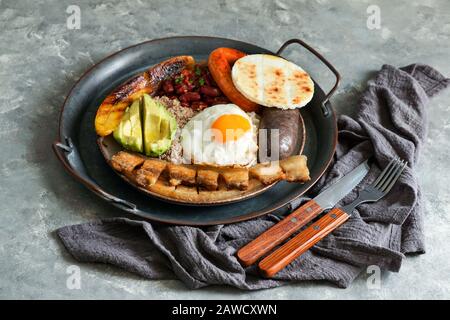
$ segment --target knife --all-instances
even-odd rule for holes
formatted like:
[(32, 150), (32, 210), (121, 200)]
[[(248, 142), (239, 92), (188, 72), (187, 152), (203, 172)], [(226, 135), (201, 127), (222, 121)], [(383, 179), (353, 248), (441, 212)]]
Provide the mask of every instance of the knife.
[(383, 170), (375, 181), (359, 192), (358, 197), (350, 203), (343, 207), (335, 207), (326, 214), (293, 237), (288, 241), (259, 262), (259, 269), (262, 274), (267, 277), (272, 277), (312, 247), (321, 240), (327, 236), (349, 219), (355, 207), (363, 203), (372, 203), (378, 201), (389, 192), (407, 165), (407, 162), (397, 158), (393, 158), (387, 167)]
[(361, 164), (346, 175), (341, 178), (314, 198), (295, 210), (285, 218), (263, 233), (255, 239), (243, 247), (237, 252), (237, 256), (240, 262), (245, 266), (251, 265), (272, 249), (320, 214), (323, 210), (330, 209), (359, 184), (368, 172), (370, 167), (367, 159)]

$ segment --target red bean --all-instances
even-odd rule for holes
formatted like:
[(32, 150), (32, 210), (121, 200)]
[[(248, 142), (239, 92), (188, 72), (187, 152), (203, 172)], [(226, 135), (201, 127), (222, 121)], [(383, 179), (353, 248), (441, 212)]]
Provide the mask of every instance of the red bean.
[(201, 99), (201, 97), (199, 93), (197, 92), (187, 92), (179, 97), (179, 100), (182, 101), (186, 102), (197, 101)]
[(166, 80), (165, 82), (164, 80), (162, 87), (165, 93), (169, 94), (173, 92), (174, 92), (174, 87), (171, 81), (170, 80)]
[(215, 104), (214, 103), (214, 99), (215, 98), (206, 96), (202, 99), (206, 104), (211, 105)]
[(220, 95), (220, 93), (218, 89), (210, 86), (205, 86), (207, 85), (200, 87), (200, 92), (206, 96), (212, 97), (216, 97)]
[(181, 95), (189, 91), (187, 86), (183, 84), (179, 85), (178, 85), (174, 88), (176, 89), (176, 93), (179, 95)]
[(229, 103), (229, 101), (222, 93), (213, 80), (207, 67), (205, 66), (196, 65), (193, 70), (185, 69), (175, 76), (162, 82), (161, 86), (158, 91), (157, 96), (166, 96), (172, 99), (178, 99), (183, 107), (190, 107), (196, 110), (201, 110), (211, 105)]

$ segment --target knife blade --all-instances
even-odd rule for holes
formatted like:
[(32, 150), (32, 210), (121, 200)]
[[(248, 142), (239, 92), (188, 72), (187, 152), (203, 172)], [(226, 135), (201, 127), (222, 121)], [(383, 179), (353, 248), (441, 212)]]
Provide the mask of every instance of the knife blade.
[(370, 168), (368, 159), (361, 164), (346, 175), (342, 177), (337, 181), (323, 191), (313, 199), (317, 204), (323, 208), (323, 210), (330, 209), (333, 207), (352, 190), (358, 185), (368, 172)]
[(358, 185), (368, 172), (370, 168), (368, 159), (327, 188), (314, 198), (295, 210), (282, 220), (264, 232), (255, 239), (243, 247), (236, 253), (239, 260), (244, 266), (248, 266), (254, 263), (260, 258), (291, 235), (320, 214), (323, 210), (331, 208), (341, 200), (346, 195)]

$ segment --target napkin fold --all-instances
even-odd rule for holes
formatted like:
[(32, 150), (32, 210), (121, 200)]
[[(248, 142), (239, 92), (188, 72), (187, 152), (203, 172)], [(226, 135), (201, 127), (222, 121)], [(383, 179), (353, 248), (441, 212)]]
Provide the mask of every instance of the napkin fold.
[[(348, 221), (271, 279), (261, 278), (255, 266), (243, 268), (235, 257), (236, 251), (275, 223), (280, 218), (272, 215), (235, 224), (207, 227), (171, 226), (124, 218), (116, 218), (63, 227), (57, 230), (58, 236), (74, 258), (81, 262), (97, 262), (108, 263), (150, 279), (180, 279), (188, 287), (194, 289), (212, 285), (230, 285), (241, 289), (252, 290), (279, 286), (293, 281), (310, 280), (327, 280), (345, 289), (367, 266), (375, 265), (384, 270), (398, 272), (406, 253), (425, 253), (421, 193), (415, 172), (415, 168), (427, 131), (427, 107), (428, 99), (450, 85), (450, 80), (428, 65), (414, 64), (401, 68), (384, 65), (363, 93), (359, 108), (354, 118), (343, 115), (338, 118), (339, 138), (333, 165), (308, 194), (313, 197), (321, 190), (352, 170), (371, 155), (375, 157), (375, 164), (361, 184), (338, 204), (343, 206), (355, 199), (359, 190), (371, 183), (394, 156), (407, 160), (409, 164), (389, 194), (376, 203), (360, 205)], [(291, 204), (294, 209), (301, 204), (301, 200)]]

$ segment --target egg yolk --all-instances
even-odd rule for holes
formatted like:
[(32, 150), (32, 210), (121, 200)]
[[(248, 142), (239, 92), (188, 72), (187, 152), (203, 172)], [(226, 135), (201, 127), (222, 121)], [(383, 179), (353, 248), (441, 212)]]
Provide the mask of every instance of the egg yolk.
[(218, 131), (214, 136), (215, 141), (220, 143), (224, 143), (228, 141), (236, 141), (249, 130), (251, 129), (251, 125), (249, 121), (244, 117), (240, 115), (232, 114), (224, 115), (217, 118), (213, 123), (211, 128)]

